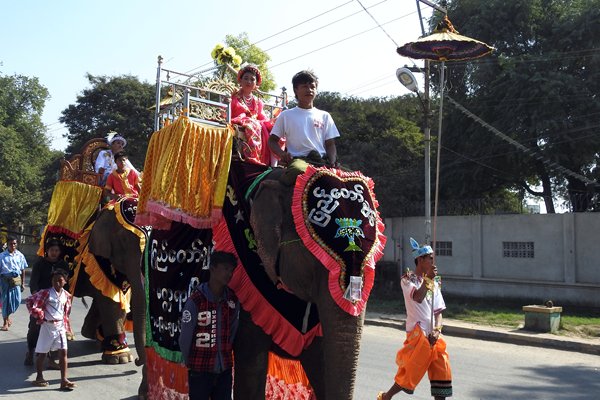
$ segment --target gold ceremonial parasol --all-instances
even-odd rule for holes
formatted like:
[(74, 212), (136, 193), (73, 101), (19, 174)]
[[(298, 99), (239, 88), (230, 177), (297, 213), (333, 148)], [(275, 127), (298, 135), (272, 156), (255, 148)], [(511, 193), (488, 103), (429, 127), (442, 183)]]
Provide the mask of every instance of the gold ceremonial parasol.
[(440, 21), (431, 35), (419, 39), (415, 42), (410, 42), (396, 49), (399, 55), (414, 59), (425, 59), (433, 61), (451, 61), (468, 60), (481, 57), (490, 53), (495, 49), (485, 43), (459, 34), (446, 15), (441, 21)]
[[(446, 15), (437, 25), (432, 34), (423, 37), (414, 42), (410, 42), (397, 48), (397, 54), (413, 59), (421, 59), (441, 62), (440, 73), (440, 95), (438, 121), (438, 141), (434, 208), (433, 225), (433, 245), (435, 249), (436, 237), (436, 223), (438, 207), (440, 162), (443, 112), (445, 61), (452, 61), (469, 60), (485, 56), (495, 49), (485, 43), (459, 34)], [(417, 91), (412, 81), (414, 77), (405, 71), (397, 70), (397, 77), (410, 90)], [(426, 169), (426, 180), (428, 181), (429, 167), (427, 164)], [(430, 211), (426, 210), (426, 219)], [(433, 313), (431, 321), (433, 330)], [(429, 72), (428, 66), (425, 72)], [(408, 70), (406, 67), (401, 70)], [(428, 189), (429, 182), (426, 183)], [(426, 198), (428, 192), (426, 188)]]

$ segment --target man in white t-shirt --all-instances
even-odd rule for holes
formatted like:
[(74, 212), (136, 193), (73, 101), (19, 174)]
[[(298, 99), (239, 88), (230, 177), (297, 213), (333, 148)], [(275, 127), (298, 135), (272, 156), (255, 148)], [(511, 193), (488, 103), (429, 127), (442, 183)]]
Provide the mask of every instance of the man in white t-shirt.
[(431, 394), (435, 400), (441, 400), (452, 395), (452, 378), (450, 364), (445, 342), (441, 335), (442, 325), (442, 312), (446, 307), (441, 291), (441, 282), (437, 274), (437, 269), (434, 264), (433, 249), (428, 245), (420, 246), (414, 239), (410, 239), (416, 266), (414, 272), (409, 271), (401, 277), (401, 285), (407, 313), (406, 326), (407, 335), (403, 348), (399, 350), (396, 356), (396, 361), (398, 368), (393, 384), (387, 392), (379, 392), (376, 400), (389, 400), (396, 394), (403, 391), (411, 395), (427, 371), (431, 386)]
[[(292, 82), (294, 93), (298, 102), (298, 106), (282, 112), (277, 119), (269, 137), (269, 147), (272, 153), (287, 165), (295, 158), (308, 158), (313, 159), (312, 154), (318, 154), (323, 159), (323, 163), (332, 167), (338, 166), (335, 139), (340, 135), (330, 114), (314, 107), (313, 103), (317, 93), (318, 79), (312, 71), (303, 70), (294, 75)], [(280, 138), (285, 138), (286, 150), (282, 150), (279, 144)]]

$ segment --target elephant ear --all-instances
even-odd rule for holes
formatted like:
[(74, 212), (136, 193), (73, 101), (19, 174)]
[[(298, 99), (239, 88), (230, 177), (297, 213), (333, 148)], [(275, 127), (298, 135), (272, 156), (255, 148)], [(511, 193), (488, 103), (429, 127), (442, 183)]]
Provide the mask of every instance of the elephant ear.
[(253, 199), (251, 211), (250, 222), (256, 240), (258, 245), (258, 253), (264, 265), (266, 272), (272, 281), (276, 283), (278, 279), (276, 268), (277, 261), (282, 234), (282, 224), (284, 216), (283, 205), (285, 194), (291, 199), (291, 190), (276, 180), (265, 180), (260, 185)]

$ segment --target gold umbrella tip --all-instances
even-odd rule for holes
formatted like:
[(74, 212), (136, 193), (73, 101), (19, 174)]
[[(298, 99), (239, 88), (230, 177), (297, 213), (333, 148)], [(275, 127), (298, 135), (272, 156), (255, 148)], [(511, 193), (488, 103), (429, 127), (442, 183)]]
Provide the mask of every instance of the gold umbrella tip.
[(459, 33), (454, 27), (446, 14), (440, 22), (439, 22), (434, 30), (434, 33), (438, 33), (449, 32), (458, 34)]

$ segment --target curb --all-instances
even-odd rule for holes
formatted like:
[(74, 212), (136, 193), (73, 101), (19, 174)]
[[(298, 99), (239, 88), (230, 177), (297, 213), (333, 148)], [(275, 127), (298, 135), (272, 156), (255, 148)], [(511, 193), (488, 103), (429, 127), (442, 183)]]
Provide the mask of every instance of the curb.
[[(594, 355), (600, 355), (600, 344), (589, 343), (565, 339), (554, 339), (546, 337), (538, 336), (534, 333), (529, 334), (517, 332), (488, 330), (479, 328), (474, 328), (452, 325), (446, 320), (444, 323), (444, 335), (461, 337), (479, 340), (483, 340), (494, 341), (518, 345), (523, 345), (584, 353)], [(400, 320), (383, 318), (365, 318), (365, 325), (369, 325), (387, 327), (395, 329), (404, 330), (406, 325), (404, 320)]]

